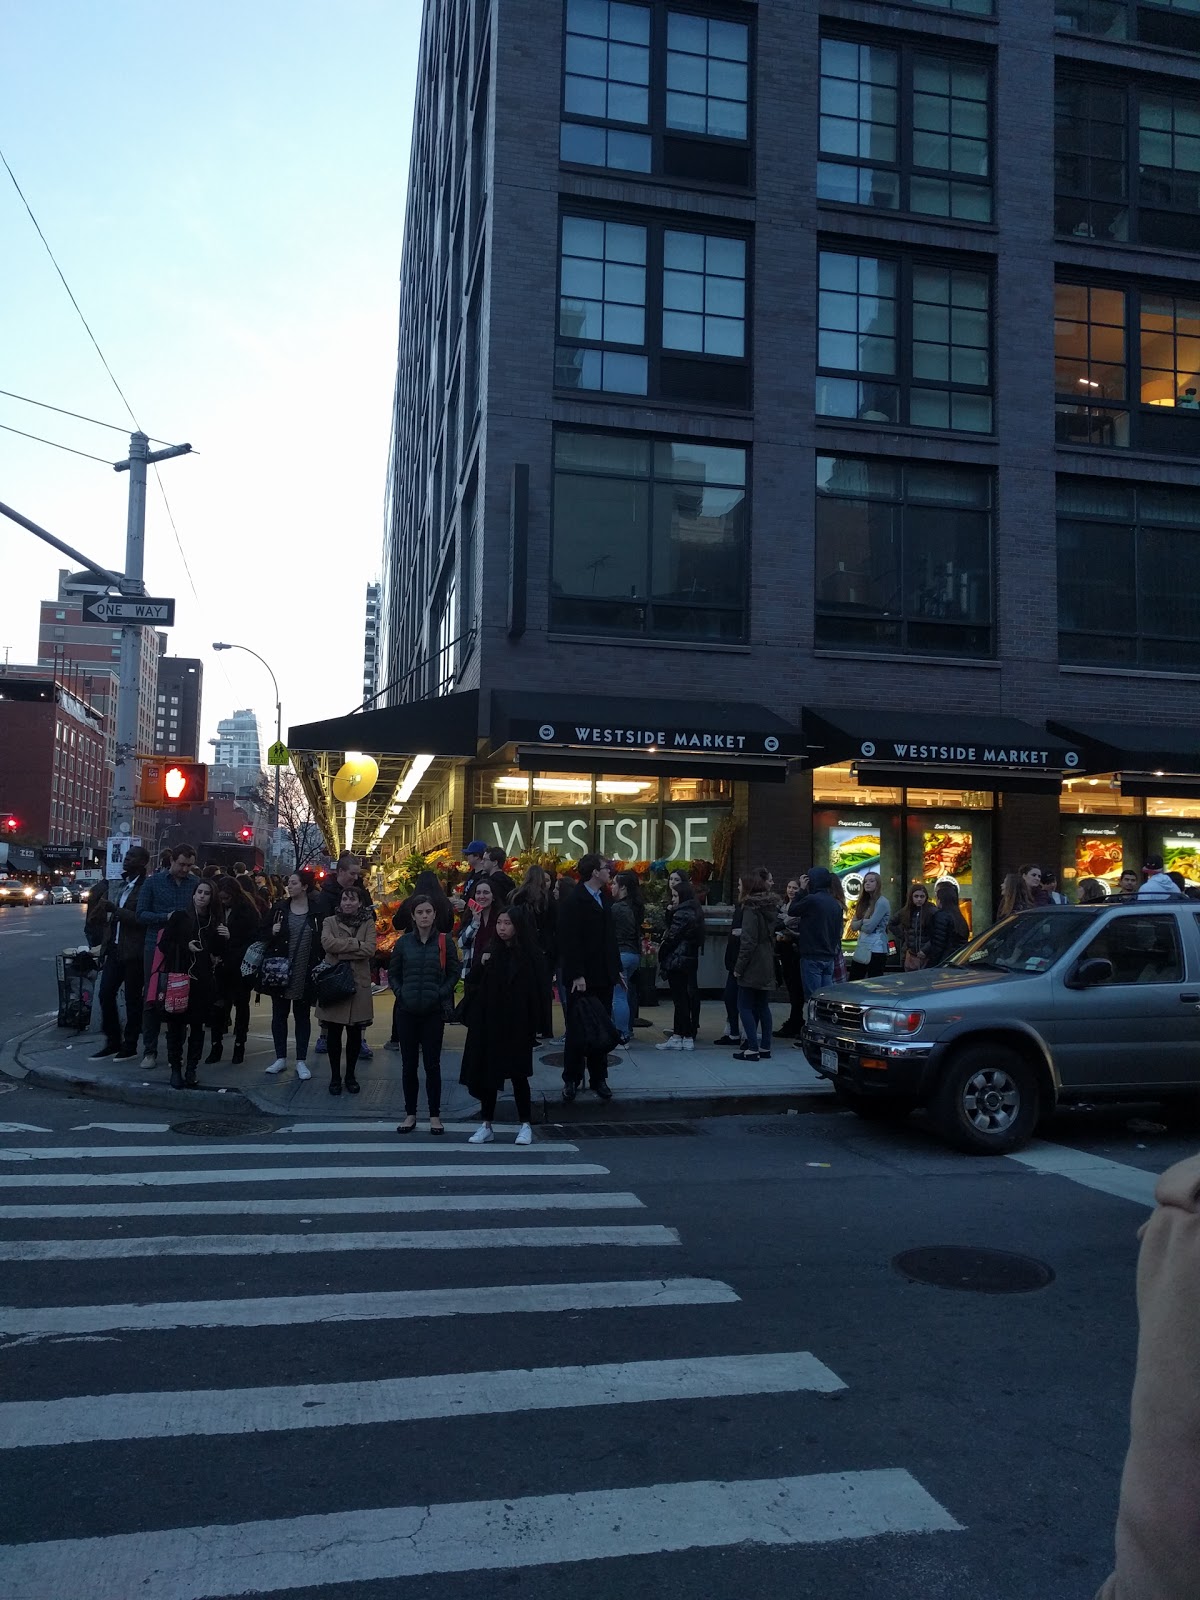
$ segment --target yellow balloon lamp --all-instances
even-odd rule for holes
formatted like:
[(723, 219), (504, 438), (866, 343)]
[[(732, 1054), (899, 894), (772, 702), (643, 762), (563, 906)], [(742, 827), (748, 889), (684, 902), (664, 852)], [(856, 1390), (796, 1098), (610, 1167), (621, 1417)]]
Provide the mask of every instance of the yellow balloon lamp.
[(333, 780), (333, 795), (337, 801), (345, 803), (360, 801), (371, 793), (378, 780), (379, 772), (378, 764), (372, 757), (356, 752), (346, 752), (346, 759)]

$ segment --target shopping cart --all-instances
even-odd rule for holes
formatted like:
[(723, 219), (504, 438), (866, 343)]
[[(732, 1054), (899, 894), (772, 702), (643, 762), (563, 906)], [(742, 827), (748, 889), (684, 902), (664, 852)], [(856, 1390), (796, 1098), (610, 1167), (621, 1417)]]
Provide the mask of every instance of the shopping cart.
[(57, 1027), (72, 1028), (81, 1032), (89, 1027), (92, 1010), (95, 978), (98, 967), (96, 959), (87, 948), (72, 948), (61, 951), (56, 958), (56, 972), (58, 988)]

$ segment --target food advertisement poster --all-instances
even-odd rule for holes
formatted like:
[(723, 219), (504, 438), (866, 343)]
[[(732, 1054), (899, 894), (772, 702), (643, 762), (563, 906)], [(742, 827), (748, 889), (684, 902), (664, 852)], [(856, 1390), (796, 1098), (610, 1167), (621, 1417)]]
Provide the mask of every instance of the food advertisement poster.
[(1124, 848), (1122, 839), (1116, 834), (1079, 834), (1075, 843), (1076, 884), (1082, 878), (1093, 878), (1101, 881), (1110, 892), (1116, 892), (1123, 864)]
[(881, 831), (874, 827), (840, 823), (830, 828), (830, 870), (841, 879), (848, 899), (856, 898), (860, 892), (862, 875), (871, 870), (879, 871), (881, 850)]
[(922, 877), (932, 890), (940, 880), (950, 879), (956, 883), (960, 892), (960, 907), (969, 927), (973, 927), (971, 907), (971, 895), (974, 841), (972, 831), (958, 827), (940, 826), (924, 831), (922, 838), (923, 853)]
[(1163, 859), (1165, 872), (1179, 872), (1190, 885), (1200, 885), (1200, 839), (1194, 836), (1177, 835), (1164, 838)]

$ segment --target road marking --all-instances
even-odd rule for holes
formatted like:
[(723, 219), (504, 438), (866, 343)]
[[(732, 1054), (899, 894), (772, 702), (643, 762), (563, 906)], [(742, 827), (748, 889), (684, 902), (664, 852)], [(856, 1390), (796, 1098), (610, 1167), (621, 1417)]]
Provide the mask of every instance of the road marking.
[(367, 1382), (91, 1396), (0, 1404), (0, 1449), (59, 1446), (102, 1441), (243, 1434), (595, 1406), (772, 1393), (833, 1392), (847, 1388), (841, 1379), (809, 1352), (780, 1353), (445, 1374)]
[(160, 1135), (169, 1132), (171, 1127), (169, 1123), (142, 1124), (129, 1122), (92, 1122), (87, 1124), (75, 1125), (68, 1131), (101, 1130), (129, 1134), (151, 1134)]
[(8, 1600), (34, 1600), (77, 1592), (81, 1573), (87, 1573), (87, 1600), (129, 1600), (130, 1595), (153, 1592), (154, 1600), (207, 1600), (211, 1597), (300, 1589), (330, 1592), (338, 1585), (456, 1572), (508, 1569), (751, 1544), (783, 1547), (901, 1534), (961, 1531), (961, 1525), (903, 1469), (886, 1469), (731, 1482), (699, 1481), (496, 1500), (362, 1510), (275, 1520), (10, 1546), (0, 1550), (0, 1585)]
[(20, 1132), (39, 1133), (51, 1133), (53, 1130), (35, 1125), (29, 1125), (21, 1123), (0, 1123), (0, 1133), (16, 1133)]
[(599, 1282), (503, 1285), (486, 1287), (160, 1303), (53, 1307), (0, 1307), (0, 1335), (41, 1337), (122, 1331), (161, 1331), (181, 1328), (289, 1326), (300, 1323), (388, 1320), (467, 1315), (738, 1303), (739, 1297), (731, 1287), (714, 1280), (681, 1278)]
[[(321, 1133), (339, 1133), (346, 1135), (368, 1132), (382, 1132), (395, 1133), (397, 1124), (395, 1119), (349, 1123), (344, 1119), (340, 1121), (302, 1123), (276, 1129), (274, 1135), (309, 1135)], [(447, 1134), (472, 1133), (478, 1130), (479, 1120), (463, 1122), (448, 1122), (444, 1124)], [(510, 1132), (514, 1137), (518, 1127), (514, 1124), (509, 1127), (501, 1126), (496, 1131), (501, 1139)]]
[[(510, 1163), (476, 1163), (409, 1166), (348, 1166), (178, 1170), (98, 1174), (88, 1172), (0, 1174), (0, 1188), (30, 1189), (44, 1187), (87, 1188), (95, 1187), (184, 1186), (248, 1183), (362, 1181), (401, 1182), (440, 1179), (467, 1179), (484, 1182), (499, 1178), (608, 1176), (608, 1169), (600, 1165), (559, 1163), (539, 1164), (522, 1159)], [(278, 1145), (272, 1151), (279, 1155)]]
[[(203, 1204), (203, 1217), (356, 1215), (510, 1211), (645, 1209), (643, 1202), (633, 1193), (550, 1192), (523, 1194), (399, 1195), (221, 1201), (206, 1200)], [(170, 1217), (197, 1217), (196, 1202), (128, 1202), (124, 1203), (0, 1205), (0, 1220), (143, 1219), (154, 1223)]]
[(1093, 1189), (1152, 1208), (1155, 1203), (1154, 1191), (1160, 1175), (1096, 1155), (1052, 1143), (1035, 1142), (1021, 1151), (1010, 1153), (1009, 1158), (1040, 1173), (1052, 1174)]
[[(278, 1156), (281, 1148), (276, 1144), (239, 1144), (232, 1146), (228, 1143), (216, 1145), (109, 1146), (0, 1148), (0, 1161), (76, 1160), (178, 1157), (185, 1159), (201, 1159), (212, 1155)], [(290, 1147), (288, 1155), (344, 1155), (385, 1154), (406, 1160), (413, 1157), (445, 1155), (447, 1145), (399, 1143), (395, 1138), (388, 1142), (344, 1144), (303, 1144)], [(454, 1154), (469, 1154), (471, 1158), (498, 1153), (505, 1146), (493, 1144), (474, 1145), (463, 1143), (454, 1147)], [(577, 1154), (577, 1146), (571, 1143), (539, 1141), (533, 1153)]]
[(266, 1256), (396, 1250), (417, 1251), (607, 1247), (636, 1248), (680, 1245), (682, 1241), (674, 1227), (649, 1225), (543, 1226), (464, 1229), (392, 1230), (347, 1233), (172, 1235), (101, 1239), (23, 1240), (0, 1241), (0, 1261), (27, 1264), (54, 1261), (81, 1261), (204, 1256)]

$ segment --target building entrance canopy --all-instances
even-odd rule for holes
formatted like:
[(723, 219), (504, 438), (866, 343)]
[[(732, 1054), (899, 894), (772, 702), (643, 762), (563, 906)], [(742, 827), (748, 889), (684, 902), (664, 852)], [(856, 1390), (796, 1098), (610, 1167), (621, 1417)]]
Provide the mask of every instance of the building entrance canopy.
[(1088, 770), (1155, 775), (1161, 777), (1172, 774), (1200, 775), (1200, 726), (1167, 726), (1051, 721), (1047, 725), (1053, 732), (1078, 744), (1084, 752)]

